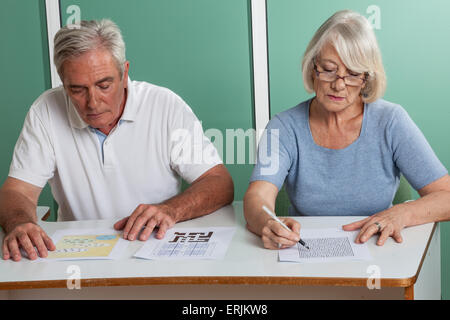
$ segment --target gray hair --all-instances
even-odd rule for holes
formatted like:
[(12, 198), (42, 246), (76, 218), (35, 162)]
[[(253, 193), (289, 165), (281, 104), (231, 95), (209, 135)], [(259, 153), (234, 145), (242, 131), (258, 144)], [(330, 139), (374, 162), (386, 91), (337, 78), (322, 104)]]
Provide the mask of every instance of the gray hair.
[(54, 37), (54, 63), (61, 79), (63, 82), (62, 67), (64, 62), (68, 59), (76, 57), (84, 53), (95, 49), (102, 48), (108, 50), (111, 54), (118, 68), (121, 79), (124, 71), (124, 63), (126, 62), (125, 51), (125, 45), (119, 28), (114, 22), (108, 19), (103, 19), (99, 21), (94, 20), (88, 21), (82, 20), (79, 25), (67, 25), (59, 30)]
[(309, 93), (313, 93), (313, 59), (320, 54), (321, 50), (326, 43), (330, 43), (336, 50), (345, 66), (352, 71), (360, 73), (366, 73), (368, 76), (365, 86), (361, 91), (363, 102), (372, 102), (378, 99), (384, 94), (386, 87), (386, 77), (378, 44), (376, 37), (371, 25), (366, 18), (358, 13), (348, 10), (344, 10), (337, 12), (324, 22), (316, 32), (310, 42), (303, 56), (302, 65), (303, 80), (305, 88)]

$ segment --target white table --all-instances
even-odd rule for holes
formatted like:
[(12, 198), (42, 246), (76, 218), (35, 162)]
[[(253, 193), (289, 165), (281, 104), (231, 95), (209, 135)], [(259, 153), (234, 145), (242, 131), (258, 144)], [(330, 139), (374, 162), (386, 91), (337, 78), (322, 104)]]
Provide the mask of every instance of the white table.
[[(392, 299), (440, 299), (440, 255), (439, 224), (430, 224), (408, 228), (402, 232), (404, 242), (398, 245), (393, 239), (388, 239), (383, 247), (377, 246), (375, 236), (368, 243), (373, 260), (307, 264), (278, 262), (278, 251), (263, 249), (261, 239), (246, 229), (241, 202), (236, 202), (231, 206), (225, 207), (210, 215), (177, 224), (177, 227), (236, 226), (237, 230), (224, 260), (179, 261), (175, 262), (136, 259), (131, 257), (144, 243), (139, 241), (129, 242), (126, 257), (120, 260), (70, 261), (53, 261), (35, 262), (24, 259), (20, 262), (0, 261), (0, 298), (7, 299), (202, 299)], [(334, 227), (358, 220), (363, 217), (297, 217), (303, 228), (323, 228)], [(58, 229), (75, 228), (111, 227), (114, 221), (39, 222), (49, 235)], [(380, 271), (381, 289), (368, 290), (367, 279), (373, 275), (374, 270)], [(67, 289), (67, 279), (74, 276), (74, 270), (79, 270), (81, 279), (81, 289)], [(42, 216), (49, 208), (38, 208), (38, 215)]]

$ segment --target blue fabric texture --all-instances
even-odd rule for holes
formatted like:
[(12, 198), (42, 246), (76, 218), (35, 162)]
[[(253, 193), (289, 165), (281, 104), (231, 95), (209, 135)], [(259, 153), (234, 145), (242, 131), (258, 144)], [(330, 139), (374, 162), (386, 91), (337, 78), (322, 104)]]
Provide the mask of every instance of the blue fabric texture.
[[(95, 133), (96, 133), (100, 145), (102, 157), (102, 161), (104, 161), (104, 143), (107, 137), (104, 133), (97, 129), (96, 128), (90, 127), (90, 130)], [(120, 119), (117, 125), (121, 125), (124, 120)]]
[(280, 191), (284, 183), (292, 205), (289, 209), (289, 215), (316, 216), (320, 215), (337, 216), (343, 215), (356, 216), (368, 216), (391, 207), (402, 173), (414, 189), (418, 190), (447, 174), (447, 170), (438, 159), (420, 130), (401, 106), (381, 99), (369, 104), (365, 104), (361, 131), (358, 139), (344, 149), (329, 149), (316, 144), (310, 131), (309, 116), (310, 99), (273, 117), (269, 122), (259, 144), (257, 162), (254, 168), (250, 181), (263, 180), (275, 184)]

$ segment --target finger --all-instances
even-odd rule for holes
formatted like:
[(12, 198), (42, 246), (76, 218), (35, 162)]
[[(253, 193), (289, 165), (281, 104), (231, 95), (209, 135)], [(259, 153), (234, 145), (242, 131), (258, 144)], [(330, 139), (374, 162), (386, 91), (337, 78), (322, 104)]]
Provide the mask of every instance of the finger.
[(130, 216), (125, 219), (127, 219), (126, 224), (123, 230), (123, 237), (124, 239), (128, 239), (128, 236), (130, 231), (134, 225), (135, 221), (139, 215), (144, 211), (143, 207), (139, 205), (135, 210)]
[(136, 239), (143, 228), (151, 218), (147, 217), (143, 212), (134, 222), (134, 224), (129, 232), (128, 237), (129, 240), (132, 241)]
[[(293, 219), (289, 218), (284, 218), (282, 219), (281, 219), (295, 234), (299, 235), (300, 233), (301, 226), (299, 222)], [(295, 240), (294, 238), (293, 240)]]
[(4, 239), (2, 246), (3, 255), (3, 259), (6, 260), (10, 259), (10, 254), (7, 243)]
[(403, 242), (403, 239), (399, 230), (395, 230), (393, 234), (393, 237), (396, 242), (399, 243)]
[(141, 241), (145, 241), (149, 238), (155, 227), (157, 222), (153, 219), (151, 219), (146, 225), (141, 233), (140, 238)]
[(343, 230), (348, 231), (353, 231), (359, 229), (366, 224), (366, 222), (371, 218), (369, 217), (362, 220), (357, 221), (349, 224), (345, 225), (342, 226)]
[(17, 242), (15, 238), (11, 239), (10, 239), (8, 243), (10, 254), (14, 262), (15, 261), (19, 261), (21, 260), (21, 256), (18, 243)]
[(46, 245), (45, 245), (40, 232), (38, 232), (36, 233), (30, 234), (29, 238), (30, 237), (32, 244), (33, 245), (37, 248), (38, 255), (43, 258), (46, 257), (47, 257), (48, 254)]
[(41, 235), (44, 242), (48, 250), (53, 251), (57, 248), (56, 247), (52, 239), (43, 231), (42, 231)]
[(378, 226), (374, 224), (371, 224), (361, 235), (359, 238), (359, 242), (362, 243), (363, 243), (370, 239), (374, 234), (378, 233)]
[(377, 243), (378, 246), (383, 246), (385, 242), (389, 237), (392, 233), (392, 227), (388, 226), (385, 226), (381, 232), (381, 235), (380, 235), (378, 240)]
[[(371, 220), (367, 220), (365, 224), (360, 228), (360, 232), (358, 234), (355, 240), (355, 243), (362, 243), (361, 238), (372, 225), (373, 228), (374, 224)], [(378, 228), (377, 226), (377, 230), (378, 232)]]
[(279, 223), (274, 220), (270, 220), (267, 225), (268, 225), (270, 229), (275, 236), (287, 239), (293, 242), (297, 242), (300, 238), (299, 234), (291, 230), (288, 230), (285, 228)]
[(267, 249), (276, 250), (288, 248), (298, 244), (298, 242), (292, 242), (292, 244), (290, 245), (283, 244), (274, 242), (273, 240), (265, 236), (263, 237), (262, 238), (264, 247)]
[(269, 238), (265, 236), (262, 236), (262, 239), (264, 248), (274, 250), (276, 249), (277, 251), (279, 248), (278, 243), (276, 243)]
[[(291, 240), (282, 236), (280, 236), (273, 232), (273, 230), (269, 227), (267, 226), (263, 228), (263, 235), (269, 239), (276, 244), (280, 244), (282, 245), (289, 246), (289, 247), (297, 243), (299, 241), (297, 240)], [(296, 235), (297, 237), (299, 236), (297, 235)]]
[(163, 220), (159, 225), (159, 229), (155, 236), (158, 239), (162, 239), (164, 236), (167, 230), (171, 227), (170, 223), (165, 220)]
[(27, 254), (27, 255), (30, 260), (34, 260), (37, 258), (37, 254), (32, 242), (29, 237), (28, 234), (24, 233), (18, 237), (20, 245), (25, 251)]
[(113, 227), (114, 227), (115, 230), (122, 230), (125, 226), (127, 222), (129, 217), (126, 217), (116, 222)]

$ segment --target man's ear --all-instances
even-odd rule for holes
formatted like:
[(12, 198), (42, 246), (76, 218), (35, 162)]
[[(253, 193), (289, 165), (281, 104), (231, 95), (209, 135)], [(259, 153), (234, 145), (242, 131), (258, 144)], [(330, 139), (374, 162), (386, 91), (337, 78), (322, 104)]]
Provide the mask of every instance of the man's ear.
[(122, 77), (124, 88), (127, 88), (128, 80), (129, 65), (129, 61), (126, 61), (124, 64), (124, 69)]

